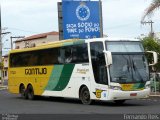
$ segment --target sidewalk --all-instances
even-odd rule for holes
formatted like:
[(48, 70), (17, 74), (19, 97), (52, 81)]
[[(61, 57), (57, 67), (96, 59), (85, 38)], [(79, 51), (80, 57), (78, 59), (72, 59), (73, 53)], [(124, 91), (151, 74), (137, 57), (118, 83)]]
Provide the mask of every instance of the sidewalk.
[(160, 92), (155, 92), (157, 93), (153, 92), (151, 94), (150, 92), (150, 97), (160, 97)]

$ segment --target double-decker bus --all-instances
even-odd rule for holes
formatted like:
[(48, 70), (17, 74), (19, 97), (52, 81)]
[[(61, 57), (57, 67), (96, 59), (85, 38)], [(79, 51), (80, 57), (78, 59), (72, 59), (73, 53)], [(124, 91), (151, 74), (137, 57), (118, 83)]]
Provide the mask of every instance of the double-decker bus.
[[(147, 60), (145, 56), (145, 52), (143, 47), (140, 41), (133, 39), (120, 39), (98, 38), (100, 39), (74, 40), (69, 40), (59, 41), (38, 46), (33, 48), (17, 49), (10, 51), (9, 58), (9, 91), (12, 93), (16, 93), (20, 94), (23, 98), (28, 99), (33, 99), (37, 96), (46, 96), (63, 97), (80, 99), (83, 104), (91, 104), (91, 102), (95, 100), (108, 101), (114, 101), (117, 103), (122, 103), (126, 100), (132, 99), (143, 98), (148, 97), (150, 93), (150, 89), (149, 72)], [(155, 52), (150, 51), (153, 55), (154, 61), (152, 65), (157, 63), (157, 56)]]

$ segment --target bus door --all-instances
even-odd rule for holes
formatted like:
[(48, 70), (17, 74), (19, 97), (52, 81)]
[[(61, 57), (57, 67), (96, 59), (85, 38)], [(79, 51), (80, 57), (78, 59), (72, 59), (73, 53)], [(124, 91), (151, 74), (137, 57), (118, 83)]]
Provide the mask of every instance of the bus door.
[[(108, 79), (107, 70), (105, 58), (104, 49), (103, 42), (94, 42), (90, 43), (90, 49), (91, 59), (93, 71), (93, 73), (96, 84), (95, 89), (96, 89), (95, 93), (96, 91), (96, 97), (101, 97), (105, 98), (106, 96), (107, 98), (108, 91), (107, 93), (108, 89)], [(97, 95), (98, 90), (100, 92), (102, 93), (104, 91), (105, 94), (101, 94), (99, 92), (98, 96)]]

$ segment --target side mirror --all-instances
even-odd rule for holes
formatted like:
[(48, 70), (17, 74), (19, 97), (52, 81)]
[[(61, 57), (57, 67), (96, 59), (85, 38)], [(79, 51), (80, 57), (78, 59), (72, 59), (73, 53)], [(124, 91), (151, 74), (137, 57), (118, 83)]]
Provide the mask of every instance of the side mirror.
[(112, 60), (112, 55), (110, 51), (103, 51), (105, 54), (106, 59), (107, 63), (106, 62), (107, 66), (111, 65), (113, 61)]
[(157, 64), (158, 60), (158, 56), (156, 52), (152, 51), (147, 51), (145, 52), (153, 54), (153, 63), (149, 64), (149, 66), (153, 66), (153, 65)]

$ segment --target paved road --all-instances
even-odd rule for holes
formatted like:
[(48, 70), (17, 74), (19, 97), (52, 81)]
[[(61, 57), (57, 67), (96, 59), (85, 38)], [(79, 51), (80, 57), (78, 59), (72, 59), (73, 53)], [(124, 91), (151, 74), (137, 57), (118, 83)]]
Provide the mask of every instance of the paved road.
[(79, 102), (81, 101), (75, 100), (66, 99), (48, 98), (42, 98), (42, 97), (34, 101), (26, 100), (20, 98), (19, 95), (11, 94), (6, 90), (0, 90), (0, 113), (3, 114), (7, 113), (24, 114), (132, 114), (153, 114), (160, 113), (160, 100), (157, 96), (157, 98), (153, 98), (140, 100), (131, 100), (127, 101), (124, 105), (118, 106), (111, 102), (97, 102), (93, 105), (84, 105)]

